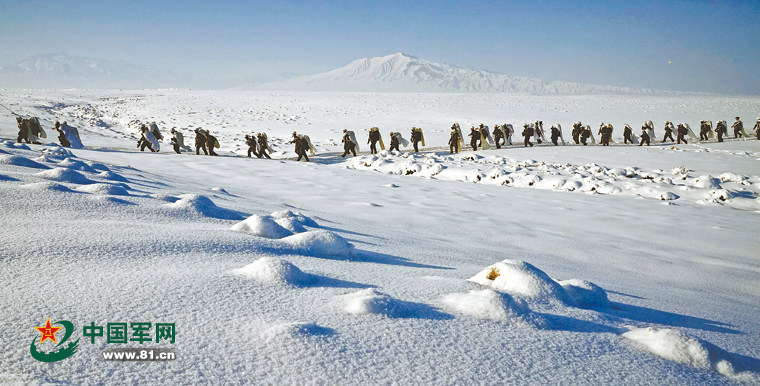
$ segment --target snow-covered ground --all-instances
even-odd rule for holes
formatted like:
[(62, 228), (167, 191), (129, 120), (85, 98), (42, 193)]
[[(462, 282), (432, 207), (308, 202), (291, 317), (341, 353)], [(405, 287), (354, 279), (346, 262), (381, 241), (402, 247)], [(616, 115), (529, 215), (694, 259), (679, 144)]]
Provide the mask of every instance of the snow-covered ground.
[[(404, 384), (760, 384), (760, 246), (759, 225), (760, 141), (744, 139), (688, 145), (507, 148), (450, 155), (438, 148), (420, 154), (386, 153), (340, 159), (340, 132), (346, 127), (366, 141), (363, 129), (374, 126), (407, 134), (411, 126), (423, 127), (428, 148), (446, 145), (450, 123), (470, 124), (521, 123), (543, 119), (546, 128), (560, 122), (569, 138), (570, 122), (612, 122), (618, 140), (624, 122), (638, 128), (645, 120), (696, 123), (742, 116), (749, 133), (760, 108), (759, 98), (687, 97), (569, 97), (439, 94), (357, 94), (169, 91), (2, 91), (2, 104), (19, 113), (39, 116), (45, 130), (57, 119), (78, 127), (86, 149), (65, 150), (53, 145), (50, 130), (44, 145), (15, 145), (15, 120), (7, 110), (0, 112), (0, 178), (2, 221), (0, 229), (0, 308), (0, 381), (21, 383)], [(72, 321), (78, 329), (91, 322), (175, 322), (177, 343), (150, 346), (175, 348), (179, 359), (168, 363), (103, 362), (102, 350), (133, 346), (81, 339), (76, 355), (56, 363), (41, 363), (29, 356), (29, 343), (47, 318)], [(190, 129), (201, 126), (219, 134), (222, 157), (175, 155), (165, 143), (160, 154), (135, 150), (136, 125), (155, 120), (167, 135), (170, 127)], [(279, 160), (243, 159), (242, 134), (267, 130)], [(309, 135), (319, 151), (311, 163), (295, 163), (288, 138), (293, 130)]]

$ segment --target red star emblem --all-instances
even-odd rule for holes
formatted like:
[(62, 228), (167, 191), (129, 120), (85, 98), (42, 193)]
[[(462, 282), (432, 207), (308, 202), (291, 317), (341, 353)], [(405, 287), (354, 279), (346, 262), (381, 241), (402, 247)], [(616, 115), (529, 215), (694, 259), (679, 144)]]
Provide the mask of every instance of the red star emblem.
[(50, 340), (57, 344), (57, 340), (55, 334), (63, 327), (53, 327), (51, 323), (49, 318), (47, 318), (47, 321), (44, 327), (35, 327), (42, 335), (40, 342), (40, 344), (49, 339)]

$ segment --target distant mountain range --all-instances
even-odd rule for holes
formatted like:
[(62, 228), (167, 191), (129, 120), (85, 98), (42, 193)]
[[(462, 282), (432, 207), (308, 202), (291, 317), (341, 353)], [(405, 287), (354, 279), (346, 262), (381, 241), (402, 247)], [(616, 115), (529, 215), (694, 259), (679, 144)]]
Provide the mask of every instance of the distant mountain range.
[(328, 72), (265, 84), (256, 88), (262, 90), (307, 91), (406, 92), (488, 92), (511, 93), (565, 94), (658, 94), (667, 92), (648, 89), (597, 85), (555, 81), (551, 81), (499, 74), (482, 70), (474, 70), (430, 61), (401, 53), (397, 53), (389, 56), (359, 59), (344, 67)]
[(63, 53), (35, 55), (14, 64), (0, 67), (0, 88), (101, 88), (105, 89), (122, 88), (126, 89), (135, 88), (154, 88), (177, 87), (183, 80), (173, 72), (156, 70), (146, 66), (142, 66), (123, 61), (112, 61), (101, 59), (73, 56)]

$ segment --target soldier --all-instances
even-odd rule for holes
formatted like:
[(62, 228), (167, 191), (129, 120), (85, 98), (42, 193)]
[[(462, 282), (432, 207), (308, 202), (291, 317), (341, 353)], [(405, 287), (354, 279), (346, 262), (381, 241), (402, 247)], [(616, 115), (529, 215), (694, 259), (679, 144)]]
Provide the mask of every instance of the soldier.
[(205, 130), (206, 144), (207, 146), (209, 151), (209, 155), (212, 156), (218, 156), (218, 155), (214, 150), (215, 146), (217, 148), (219, 147), (219, 143), (215, 136), (211, 135), (209, 130), (207, 129)]
[(585, 127), (584, 125), (580, 134), (580, 142), (585, 146), (587, 146), (587, 140), (592, 136), (592, 132), (591, 131), (590, 126), (586, 125)]
[(389, 151), (393, 151), (395, 149), (396, 151), (400, 151), (399, 147), (400, 143), (399, 139), (398, 138), (393, 131), (390, 134), (390, 146)]
[(601, 129), (601, 141), (603, 146), (609, 146), (613, 130), (613, 128), (611, 124), (605, 124)]
[[(356, 149), (356, 145), (351, 138), (351, 137), (349, 133), (345, 128), (343, 131), (344, 135), (343, 136), (342, 141), (344, 145), (344, 151), (342, 155), (341, 156), (342, 158), (349, 154), (349, 152), (353, 154), (353, 156), (357, 156)], [(295, 136), (295, 131), (294, 134)], [(300, 155), (299, 158), (300, 160)]]
[(203, 149), (205, 155), (209, 155), (206, 146), (207, 139), (206, 138), (205, 133), (202, 129), (198, 128), (197, 127), (194, 131), (196, 135), (195, 138), (196, 155), (200, 155), (199, 154), (200, 149)]
[(16, 118), (17, 120), (19, 130), (16, 142), (18, 143), (22, 143), (22, 141), (26, 141), (26, 143), (31, 143), (28, 138), (29, 136), (29, 126), (27, 121), (20, 116)]
[(543, 126), (543, 122), (541, 121), (536, 121), (535, 124), (535, 130), (534, 135), (536, 136), (537, 144), (541, 144), (542, 142), (542, 138), (545, 138), (544, 133)]
[(506, 142), (510, 145), (512, 145), (512, 135), (514, 134), (514, 130), (511, 124), (506, 124), (506, 123), (502, 125), (502, 126), (505, 138), (506, 138)]
[(722, 120), (722, 121), (717, 122), (715, 131), (718, 139), (718, 142), (723, 142), (723, 136), (728, 134), (727, 133), (727, 125), (726, 121)]
[(571, 133), (573, 139), (576, 144), (580, 144), (580, 136), (583, 130), (582, 125), (580, 121), (577, 122), (573, 124), (573, 129)]
[(260, 158), (257, 149), (258, 145), (256, 140), (257, 139), (250, 135), (245, 135), (245, 139), (248, 146), (247, 156), (251, 158), (251, 154), (255, 155), (258, 158)]
[(733, 123), (732, 127), (734, 130), (734, 138), (739, 138), (743, 136), (743, 124), (739, 117), (735, 117), (735, 123)]
[(633, 138), (632, 128), (627, 124), (626, 125), (625, 123), (623, 137), (624, 135), (624, 144), (628, 144), (629, 143), (634, 144), (635, 142)]
[(147, 147), (151, 152), (159, 152), (157, 141), (153, 134), (148, 129), (144, 124), (140, 128), (141, 133), (141, 137), (137, 145), (141, 152)]
[(700, 141), (708, 141), (709, 127), (705, 120), (701, 120), (700, 123)]
[[(295, 152), (298, 156), (296, 161), (300, 161), (303, 157), (307, 163), (309, 161), (307, 153), (307, 149), (309, 149), (308, 142), (302, 137), (298, 136), (295, 130), (292, 134), (292, 139), (289, 143), (294, 144), (294, 148)], [(344, 140), (347, 135), (344, 129)]]
[(686, 145), (687, 143), (687, 139), (686, 141), (685, 137), (688, 133), (688, 129), (682, 124), (679, 124), (677, 130), (677, 144), (680, 144), (682, 140)]
[(450, 154), (457, 153), (459, 153), (459, 135), (458, 131), (454, 128), (452, 128), (449, 143), (448, 141), (450, 148)]
[(481, 133), (478, 129), (477, 131), (472, 125), (471, 128), (471, 133), (468, 135), (472, 138), (470, 143), (473, 149), (473, 151), (477, 151), (478, 145), (478, 143), (481, 139)]
[(183, 138), (182, 134), (177, 131), (173, 128), (169, 131), (172, 135), (171, 143), (172, 143), (174, 151), (178, 154), (181, 154), (180, 148), (182, 147), (183, 143)]
[(646, 143), (647, 146), (650, 146), (650, 137), (648, 133), (648, 126), (645, 124), (642, 128), (642, 134), (640, 140), (639, 146), (643, 146)]
[(496, 148), (499, 149), (501, 148), (500, 143), (501, 142), (503, 142), (504, 135), (503, 130), (504, 130), (500, 125), (496, 124), (497, 125), (494, 125), (493, 135)]
[(756, 137), (759, 141), (760, 139), (760, 117), (758, 117), (756, 123), (753, 128), (755, 131)]
[(662, 143), (666, 143), (665, 142), (669, 137), (671, 141), (675, 141), (673, 138), (672, 134), (674, 130), (673, 129), (673, 125), (670, 121), (665, 121), (665, 126), (664, 131), (665, 129), (665, 134), (663, 138)]
[(558, 126), (553, 125), (552, 127), (551, 125), (551, 139), (552, 143), (556, 146), (558, 146), (558, 141), (561, 135), (560, 129), (556, 127)]
[[(411, 138), (413, 145), (414, 150), (415, 152), (419, 152), (418, 146), (418, 142), (422, 141), (424, 142), (423, 139), (422, 129), (413, 127), (412, 130), (411, 134)], [(424, 147), (424, 143), (423, 144)]]
[(379, 141), (381, 141), (381, 136), (378, 128), (374, 127), (374, 128), (369, 129), (369, 133), (368, 144), (370, 144), (370, 153), (372, 154), (376, 154), (378, 153), (377, 148), (376, 146)]
[(271, 159), (271, 158), (267, 152), (269, 148), (267, 140), (267, 136), (266, 133), (260, 132), (262, 133), (257, 133), (257, 140), (259, 147), (259, 148), (258, 158), (266, 157), (267, 159)]
[(157, 140), (163, 140), (163, 137), (156, 123), (154, 122), (152, 122), (149, 127), (149, 129), (153, 135), (156, 139)]
[(527, 146), (533, 147), (533, 145), (530, 141), (530, 139), (534, 134), (534, 128), (530, 127), (528, 123), (524, 124), (524, 129), (522, 133), (522, 135), (524, 138), (524, 147), (529, 147)]
[(64, 131), (59, 127), (61, 126), (59, 122), (57, 121), (56, 120), (54, 130), (58, 131), (58, 139), (62, 147), (71, 147), (71, 143), (69, 141), (66, 137)]

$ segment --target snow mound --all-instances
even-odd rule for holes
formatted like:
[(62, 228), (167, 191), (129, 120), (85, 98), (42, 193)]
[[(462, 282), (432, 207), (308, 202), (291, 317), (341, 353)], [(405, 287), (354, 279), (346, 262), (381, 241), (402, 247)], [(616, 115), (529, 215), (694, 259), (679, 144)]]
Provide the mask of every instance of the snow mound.
[(270, 216), (259, 216), (254, 214), (242, 221), (232, 226), (230, 230), (248, 232), (258, 236), (274, 239), (281, 239), (281, 238), (293, 235), (293, 232), (283, 227), (279, 224)]
[(82, 171), (91, 173), (95, 173), (96, 171), (94, 168), (84, 162), (72, 159), (71, 157), (65, 159), (57, 164), (58, 166), (74, 170)]
[(299, 212), (294, 213), (289, 210), (285, 210), (281, 211), (275, 211), (269, 215), (276, 220), (291, 219), (294, 221), (299, 223), (304, 226), (316, 227), (320, 226), (312, 219), (304, 215)]
[(526, 304), (522, 301), (518, 300), (507, 294), (499, 293), (490, 289), (483, 290), (473, 290), (468, 293), (457, 293), (446, 295), (443, 299), (443, 303), (450, 309), (455, 312), (476, 318), (501, 322), (524, 324), (525, 322), (524, 316), (530, 314), (530, 310)]
[(111, 195), (117, 195), (124, 196), (129, 195), (128, 191), (124, 187), (117, 185), (99, 183), (84, 185), (76, 188), (77, 192), (78, 191), (96, 194)]
[(109, 171), (104, 171), (96, 175), (99, 177), (106, 180), (124, 182), (128, 182), (130, 181), (126, 178), (116, 173)]
[(760, 382), (760, 369), (745, 363), (734, 355), (710, 343), (672, 329), (657, 329), (650, 328), (634, 328), (622, 334), (622, 336), (639, 344), (649, 351), (665, 359), (684, 364), (702, 370), (712, 370), (730, 378), (751, 383)]
[(36, 183), (32, 183), (23, 185), (20, 186), (23, 188), (38, 192), (48, 191), (65, 192), (73, 192), (71, 189), (61, 184), (53, 182), (40, 182)]
[(0, 165), (10, 165), (24, 167), (42, 169), (49, 169), (49, 167), (24, 157), (16, 155), (0, 155)]
[(103, 164), (98, 162), (92, 161), (85, 161), (85, 164), (89, 165), (91, 167), (96, 170), (108, 172), (109, 170), (110, 172), (110, 168)]
[(43, 178), (61, 182), (65, 182), (77, 184), (90, 184), (94, 182), (78, 172), (70, 169), (64, 168), (55, 168), (45, 171), (36, 173), (35, 175)]
[(307, 284), (315, 280), (312, 276), (304, 272), (290, 262), (269, 257), (261, 257), (261, 258), (246, 266), (232, 271), (233, 274), (245, 277), (262, 283), (271, 284), (300, 285)]
[(576, 302), (561, 285), (552, 279), (545, 273), (531, 264), (521, 261), (507, 259), (501, 262), (495, 263), (467, 280), (486, 286), (509, 293), (514, 296), (519, 296), (529, 300), (552, 303), (557, 302), (569, 306), (577, 306)]
[(41, 152), (44, 156), (46, 156), (54, 158), (63, 158), (72, 157), (73, 155), (70, 151), (62, 147), (58, 146), (46, 149)]
[(720, 180), (716, 179), (709, 175), (704, 175), (696, 178), (693, 184), (694, 187), (706, 189), (721, 189), (720, 183), (719, 185)]
[(229, 194), (224, 188), (218, 187), (212, 187), (210, 190), (221, 193)]
[(721, 182), (733, 182), (740, 183), (743, 181), (748, 179), (748, 177), (729, 172), (728, 173), (724, 173), (720, 175), (719, 175), (718, 179), (719, 178)]
[(262, 337), (269, 340), (284, 338), (326, 338), (336, 334), (335, 330), (330, 328), (320, 326), (314, 323), (298, 322), (292, 322), (288, 323), (284, 323), (272, 326), (263, 333)]
[(280, 239), (290, 245), (300, 253), (308, 256), (347, 257), (354, 254), (354, 246), (338, 234), (324, 230), (318, 230), (314, 231), (307, 231)]
[(377, 314), (395, 318), (414, 317), (416, 313), (414, 308), (409, 306), (406, 302), (400, 301), (386, 294), (379, 292), (374, 288), (369, 288), (342, 296), (345, 306), (345, 311), (350, 314), (358, 315), (371, 314)]
[(244, 218), (237, 212), (221, 208), (217, 206), (207, 197), (195, 194), (184, 194), (178, 196), (179, 200), (166, 206), (172, 209), (185, 211), (206, 217), (208, 217), (231, 220), (241, 220)]
[(611, 306), (606, 291), (593, 283), (584, 280), (574, 279), (559, 281), (558, 282), (570, 295), (578, 304), (581, 308), (592, 309), (610, 308)]

